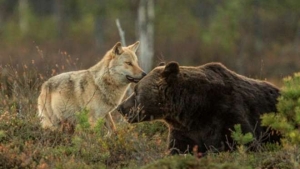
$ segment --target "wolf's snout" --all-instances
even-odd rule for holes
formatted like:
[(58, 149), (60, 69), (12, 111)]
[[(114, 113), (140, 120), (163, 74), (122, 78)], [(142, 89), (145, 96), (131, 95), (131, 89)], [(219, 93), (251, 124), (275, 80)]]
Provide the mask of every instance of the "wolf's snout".
[(128, 75), (126, 75), (127, 80), (129, 80), (131, 82), (138, 83), (143, 77), (147, 75), (145, 72), (142, 72), (141, 77), (139, 78), (135, 78)]

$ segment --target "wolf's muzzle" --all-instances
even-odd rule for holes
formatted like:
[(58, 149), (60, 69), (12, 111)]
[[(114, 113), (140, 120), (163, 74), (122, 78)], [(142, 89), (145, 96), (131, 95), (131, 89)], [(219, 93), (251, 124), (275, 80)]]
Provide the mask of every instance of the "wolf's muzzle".
[(128, 75), (126, 75), (127, 80), (131, 82), (138, 83), (143, 77), (147, 75), (145, 72), (142, 72), (142, 77), (140, 78), (135, 78)]

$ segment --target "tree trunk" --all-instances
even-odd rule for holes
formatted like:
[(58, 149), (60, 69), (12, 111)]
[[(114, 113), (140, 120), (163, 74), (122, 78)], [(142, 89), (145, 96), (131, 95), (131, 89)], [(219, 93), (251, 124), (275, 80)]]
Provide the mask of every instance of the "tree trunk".
[(152, 69), (152, 65), (154, 52), (154, 28), (153, 24), (154, 18), (154, 1), (152, 0), (140, 0), (140, 2), (138, 12), (138, 27), (140, 43), (140, 55), (141, 65), (143, 69), (147, 72), (148, 72)]
[(126, 43), (125, 37), (125, 33), (122, 28), (120, 23), (119, 19), (116, 19), (116, 23), (119, 33), (122, 46), (127, 46)]

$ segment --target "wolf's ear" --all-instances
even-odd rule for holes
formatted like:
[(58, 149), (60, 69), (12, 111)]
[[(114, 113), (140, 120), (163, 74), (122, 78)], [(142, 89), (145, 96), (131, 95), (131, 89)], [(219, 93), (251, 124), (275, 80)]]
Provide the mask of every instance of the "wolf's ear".
[(138, 41), (133, 44), (129, 46), (127, 47), (134, 52), (136, 52), (139, 46), (140, 42)]
[(162, 73), (162, 77), (164, 77), (166, 79), (167, 83), (171, 83), (175, 82), (180, 71), (179, 69), (179, 65), (178, 63), (173, 61), (174, 62), (169, 62), (165, 67), (165, 68)]
[(112, 53), (115, 55), (120, 55), (124, 52), (122, 48), (122, 46), (120, 42), (117, 42), (114, 46), (112, 50)]

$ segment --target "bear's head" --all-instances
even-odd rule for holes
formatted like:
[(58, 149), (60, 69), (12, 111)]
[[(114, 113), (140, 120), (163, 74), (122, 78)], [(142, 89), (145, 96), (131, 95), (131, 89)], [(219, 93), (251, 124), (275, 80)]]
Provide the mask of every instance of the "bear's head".
[(162, 63), (154, 69), (146, 76), (135, 86), (133, 94), (129, 97), (122, 103), (118, 107), (119, 112), (131, 123), (146, 121), (157, 120), (163, 119), (167, 117), (173, 109), (170, 102), (172, 96), (171, 95), (172, 91), (176, 90), (176, 84), (178, 83), (178, 79), (180, 75), (180, 71), (179, 66), (177, 62), (169, 62), (165, 67)]

